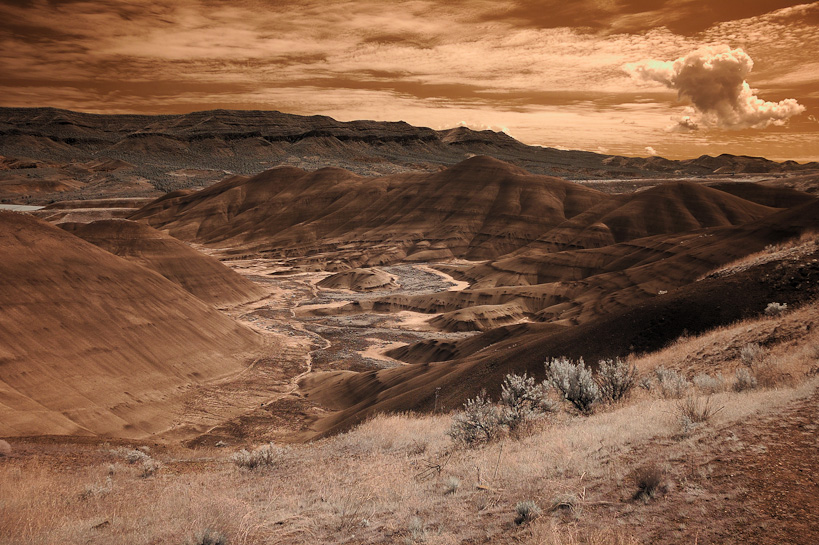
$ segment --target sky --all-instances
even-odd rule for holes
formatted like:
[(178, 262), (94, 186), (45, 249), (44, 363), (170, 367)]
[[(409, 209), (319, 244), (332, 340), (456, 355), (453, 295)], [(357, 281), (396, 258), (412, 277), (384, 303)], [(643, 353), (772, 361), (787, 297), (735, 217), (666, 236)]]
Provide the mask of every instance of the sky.
[(491, 0), (232, 0), (120, 1), (0, 0), (0, 106), (48, 106), (97, 113), (179, 113), (220, 108), (274, 110), (303, 115), (328, 115), (342, 121), (361, 119), (399, 121), (441, 130), (457, 126), (502, 131), (527, 144), (623, 155), (681, 158), (732, 153), (802, 161), (819, 160), (819, 4), (772, 0)]

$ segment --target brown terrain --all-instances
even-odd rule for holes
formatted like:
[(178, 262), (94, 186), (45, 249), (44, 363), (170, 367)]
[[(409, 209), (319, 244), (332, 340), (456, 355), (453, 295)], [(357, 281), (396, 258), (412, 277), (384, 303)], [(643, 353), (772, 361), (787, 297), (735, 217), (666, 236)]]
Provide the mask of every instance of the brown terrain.
[(779, 163), (758, 157), (724, 155), (676, 161), (660, 157), (636, 158), (524, 145), (505, 133), (461, 127), (437, 131), (404, 123), (366, 121), (340, 122), (325, 116), (300, 116), (271, 111), (212, 110), (179, 115), (100, 115), (48, 108), (0, 108), (0, 202), (44, 205), (55, 201), (120, 197), (155, 197), (177, 189), (206, 187), (230, 174), (252, 175), (280, 164), (314, 171), (330, 164), (367, 176), (423, 171), (433, 172), (476, 155), (490, 155), (535, 173), (582, 181), (599, 189), (629, 191), (654, 185), (670, 178), (751, 179), (779, 185), (786, 175), (798, 190), (817, 191), (817, 164)]
[[(819, 199), (814, 195), (816, 167), (726, 156), (681, 162), (530, 149), (499, 133), (418, 129), (405, 124), (353, 123), (258, 112), (204, 112), (182, 116), (93, 116), (55, 110), (4, 109), (0, 153), (11, 158), (0, 186), (17, 204), (56, 201), (28, 214), (0, 211), (0, 435), (11, 445), (0, 465), (0, 543), (208, 543), (195, 535), (210, 527), (237, 543), (815, 543), (816, 539), (816, 408), (819, 365)], [(483, 390), (496, 401), (507, 373), (545, 377), (544, 361), (560, 356), (583, 359), (595, 370), (600, 359), (620, 357), (635, 365), (645, 386), (584, 416), (568, 406), (481, 446), (465, 448), (447, 437), (454, 413)], [(144, 192), (139, 156), (161, 157), (151, 165), (190, 155), (186, 172), (155, 177)], [(271, 442), (269, 468), (237, 469), (231, 454)], [(702, 422), (686, 423), (680, 416), (687, 398), (717, 407)], [(544, 512), (530, 523), (513, 523), (517, 503), (533, 500)], [(678, 372), (682, 386), (675, 395), (649, 381), (664, 369)], [(659, 476), (658, 490), (638, 499), (639, 475), (650, 469)], [(204, 156), (253, 161), (243, 170), (204, 164)], [(327, 154), (331, 168), (296, 159), (296, 147), (305, 156)], [(25, 160), (15, 155), (24, 144), (40, 154)], [(745, 369), (755, 377), (753, 386), (737, 386)], [(34, 179), (42, 181), (42, 198), (30, 199)], [(37, 520), (46, 509), (55, 525)], [(49, 507), (54, 493), (66, 499)]]

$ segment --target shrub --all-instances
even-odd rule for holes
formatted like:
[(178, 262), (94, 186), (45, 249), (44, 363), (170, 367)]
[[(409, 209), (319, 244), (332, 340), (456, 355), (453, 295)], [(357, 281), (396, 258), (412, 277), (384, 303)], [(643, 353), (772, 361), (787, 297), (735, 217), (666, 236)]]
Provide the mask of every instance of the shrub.
[(787, 304), (783, 303), (771, 302), (766, 307), (764, 313), (768, 316), (779, 316), (784, 313), (787, 309)]
[(262, 467), (272, 467), (279, 464), (285, 451), (281, 448), (270, 442), (269, 444), (258, 447), (252, 451), (248, 451), (243, 449), (233, 455), (232, 460), (237, 467), (245, 469), (252, 470)]
[(693, 382), (696, 388), (705, 393), (711, 394), (723, 391), (726, 389), (726, 381), (722, 375), (718, 375), (714, 377), (707, 374), (700, 374), (694, 377)]
[(634, 479), (637, 490), (634, 495), (634, 499), (640, 499), (644, 501), (655, 497), (656, 493), (661, 489), (663, 483), (664, 477), (663, 471), (655, 464), (651, 464), (640, 468), (635, 472)]
[(152, 477), (162, 467), (161, 463), (151, 458), (147, 458), (143, 463), (141, 472), (139, 477), (145, 478)]
[(228, 541), (226, 537), (221, 532), (207, 528), (205, 530), (195, 535), (192, 541), (189, 542), (190, 545), (227, 545)]
[(612, 402), (616, 402), (626, 397), (637, 382), (638, 374), (637, 368), (634, 364), (630, 364), (618, 358), (614, 360), (609, 359), (600, 361), (597, 374), (597, 382), (602, 398)]
[(497, 437), (502, 431), (502, 419), (498, 407), (489, 401), (484, 390), (473, 399), (468, 399), (464, 404), (464, 410), (454, 416), (452, 425), (448, 433), (455, 442), (471, 446), (490, 441)]
[(765, 349), (758, 344), (754, 343), (748, 343), (741, 348), (740, 353), (740, 358), (742, 363), (750, 367), (763, 361), (765, 357)]
[(591, 373), (586, 367), (581, 357), (576, 364), (565, 358), (553, 359), (545, 366), (548, 379), (559, 392), (582, 413), (587, 414), (591, 412), (594, 404), (600, 400), (600, 390)]
[(748, 368), (740, 368), (736, 370), (735, 381), (733, 385), (733, 390), (736, 392), (740, 392), (757, 388), (757, 379)]
[(531, 522), (541, 515), (542, 511), (541, 510), (534, 501), (528, 500), (526, 501), (518, 502), (515, 507), (516, 513), (515, 523), (519, 525), (525, 524)]
[(685, 377), (673, 369), (667, 369), (661, 366), (654, 369), (654, 381), (652, 381), (650, 389), (658, 388), (661, 396), (665, 398), (679, 398), (692, 386)]
[(545, 381), (541, 383), (536, 383), (534, 377), (528, 377), (525, 372), (523, 376), (512, 374), (507, 375), (502, 386), (500, 399), (502, 412), (501, 417), (501, 422), (513, 430), (525, 421), (540, 417), (544, 414), (555, 410), (555, 405), (549, 398), (549, 384)]

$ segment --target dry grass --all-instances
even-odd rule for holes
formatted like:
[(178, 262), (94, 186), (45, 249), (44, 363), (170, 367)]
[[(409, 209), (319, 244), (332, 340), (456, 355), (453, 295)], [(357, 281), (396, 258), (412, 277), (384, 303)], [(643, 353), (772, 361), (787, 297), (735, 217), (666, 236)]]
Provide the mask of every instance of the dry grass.
[[(518, 441), (509, 440), (476, 449), (455, 449), (446, 434), (451, 417), (398, 415), (377, 417), (348, 434), (287, 449), (276, 466), (260, 473), (238, 469), (223, 449), (193, 452), (180, 450), (152, 454), (164, 467), (150, 479), (141, 479), (139, 465), (118, 464), (115, 455), (104, 456), (85, 466), (81, 460), (69, 471), (47, 456), (12, 457), (0, 466), (0, 543), (31, 544), (70, 543), (186, 543), (208, 528), (226, 535), (232, 544), (269, 543), (363, 543), (380, 541), (411, 542), (422, 536), (425, 544), (446, 544), (518, 532), (523, 543), (632, 543), (630, 532), (604, 532), (606, 522), (572, 531), (563, 526), (551, 526), (555, 515), (543, 516), (512, 531), (516, 505), (527, 500), (546, 507), (561, 495), (578, 498), (572, 525), (595, 522), (594, 505), (620, 499), (634, 470), (631, 453), (649, 451), (655, 443), (678, 442), (675, 400), (645, 399), (587, 417), (562, 415), (532, 430), (532, 434)], [(709, 423), (719, 427), (746, 420), (756, 412), (770, 412), (811, 390), (815, 384), (795, 390), (760, 390), (748, 393), (725, 392), (714, 396), (714, 402), (724, 407)], [(460, 482), (456, 493), (444, 494), (455, 478)]]
[[(738, 368), (749, 366), (749, 360), (761, 387), (794, 386), (819, 365), (819, 305), (813, 303), (791, 311), (780, 317), (764, 317), (745, 320), (715, 329), (698, 336), (682, 338), (660, 351), (631, 359), (643, 376), (658, 368), (674, 369), (691, 379), (700, 374), (733, 376)], [(748, 348), (755, 345), (760, 348), (755, 350)]]

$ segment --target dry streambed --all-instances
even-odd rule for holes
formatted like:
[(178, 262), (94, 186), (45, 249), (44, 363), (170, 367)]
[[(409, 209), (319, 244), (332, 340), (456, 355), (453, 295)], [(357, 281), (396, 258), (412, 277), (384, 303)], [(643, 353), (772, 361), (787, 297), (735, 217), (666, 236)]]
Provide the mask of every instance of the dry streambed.
[[(341, 314), (322, 315), (321, 309), (332, 309), (350, 302), (377, 299), (388, 294), (423, 295), (454, 289), (463, 289), (465, 285), (425, 265), (405, 264), (381, 268), (395, 279), (396, 287), (359, 293), (348, 290), (323, 289), (316, 286), (329, 273), (298, 271), (274, 259), (228, 260), (227, 265), (263, 287), (268, 295), (262, 300), (226, 310), (231, 316), (270, 335), (269, 355), (258, 360), (245, 372), (228, 380), (200, 388), (187, 405), (186, 411), (175, 428), (175, 434), (198, 433), (189, 445), (233, 444), (237, 442), (282, 441), (298, 439), (314, 420), (325, 415), (325, 410), (302, 396), (296, 383), (308, 373), (320, 371), (362, 371), (404, 364), (385, 355), (385, 351), (405, 343), (412, 343), (431, 338), (460, 339), (477, 333), (443, 333), (430, 326), (426, 321), (435, 316), (412, 312)], [(230, 405), (248, 407), (244, 413), (226, 420), (222, 417)]]

